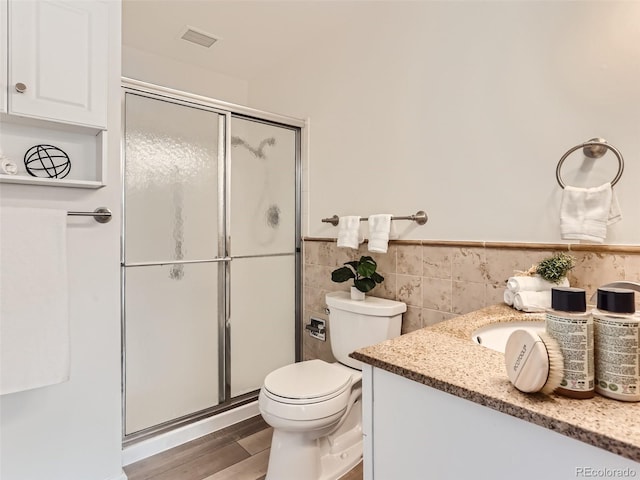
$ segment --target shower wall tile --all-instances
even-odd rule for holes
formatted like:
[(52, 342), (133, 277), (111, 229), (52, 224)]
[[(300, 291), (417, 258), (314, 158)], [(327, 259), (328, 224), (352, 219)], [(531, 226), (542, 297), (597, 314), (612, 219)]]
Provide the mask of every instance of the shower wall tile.
[[(337, 248), (335, 241), (304, 241), (304, 294), (305, 324), (311, 316), (325, 318), (325, 296), (328, 291), (349, 291), (352, 282), (337, 284), (330, 281), (331, 271), (349, 261), (364, 255), (371, 255), (379, 265), (378, 271), (385, 277), (385, 281), (371, 292), (373, 296), (406, 302), (408, 306), (403, 318), (403, 334), (497, 303), (502, 303), (506, 279), (516, 270), (526, 270), (539, 261), (552, 255), (555, 251), (553, 247), (528, 248), (498, 247), (468, 247), (398, 244), (391, 243), (387, 254), (369, 253), (365, 242), (358, 250)], [(640, 282), (640, 253), (605, 253), (579, 250), (570, 252), (576, 259), (576, 267), (568, 274), (571, 285), (586, 289), (590, 296), (598, 286), (608, 282), (623, 279)], [(334, 362), (329, 342), (321, 342), (312, 338), (303, 330), (303, 353), (305, 359), (320, 358)], [(637, 298), (640, 307), (640, 294)]]

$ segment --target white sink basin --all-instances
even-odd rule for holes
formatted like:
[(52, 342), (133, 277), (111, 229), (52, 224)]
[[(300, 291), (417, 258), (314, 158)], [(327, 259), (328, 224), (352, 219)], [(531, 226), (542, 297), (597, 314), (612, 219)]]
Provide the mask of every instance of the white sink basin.
[(510, 335), (516, 330), (524, 328), (539, 330), (544, 332), (545, 328), (545, 321), (530, 321), (528, 322), (509, 322), (492, 324), (480, 328), (474, 331), (471, 336), (474, 343), (499, 352), (504, 353), (506, 343)]

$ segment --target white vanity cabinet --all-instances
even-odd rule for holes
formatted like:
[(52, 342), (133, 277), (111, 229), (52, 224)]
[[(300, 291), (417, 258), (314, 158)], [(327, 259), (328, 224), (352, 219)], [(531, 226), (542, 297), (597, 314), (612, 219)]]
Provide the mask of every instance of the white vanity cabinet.
[(363, 380), (364, 480), (454, 480), (480, 478), (499, 480), (540, 480), (563, 480), (582, 477), (615, 478), (637, 477), (640, 473), (640, 464), (607, 451), (528, 422), (369, 365), (363, 365)]
[(8, 0), (8, 43), (7, 110), (10, 114), (102, 129), (106, 128), (108, 51), (108, 14), (106, 2), (94, 1), (39, 0), (35, 1)]
[[(3, 161), (9, 161), (17, 166), (17, 175), (0, 168), (0, 182), (65, 187), (98, 188), (104, 185), (106, 158), (107, 97), (109, 61), (110, 8), (107, 0), (0, 0), (0, 134), (0, 153)], [(67, 153), (72, 169), (65, 178), (43, 178), (31, 176), (25, 165), (25, 156), (35, 145), (52, 145)]]

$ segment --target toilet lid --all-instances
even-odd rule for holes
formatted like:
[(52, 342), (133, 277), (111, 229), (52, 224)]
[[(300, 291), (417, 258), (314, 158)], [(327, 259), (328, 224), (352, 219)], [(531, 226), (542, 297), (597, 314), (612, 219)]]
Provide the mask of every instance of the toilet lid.
[(347, 371), (320, 360), (310, 360), (289, 365), (276, 370), (267, 375), (264, 382), (264, 387), (273, 394), (283, 398), (316, 400), (342, 391), (351, 384), (352, 375)]

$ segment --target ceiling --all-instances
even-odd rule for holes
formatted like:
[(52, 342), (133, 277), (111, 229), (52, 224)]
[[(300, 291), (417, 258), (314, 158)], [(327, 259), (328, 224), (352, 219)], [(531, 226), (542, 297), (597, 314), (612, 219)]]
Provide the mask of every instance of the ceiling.
[[(260, 74), (263, 70), (290, 60), (294, 56), (309, 53), (336, 30), (347, 28), (350, 21), (356, 21), (361, 7), (368, 2), (290, 0), (286, 1), (204, 0), (123, 0), (123, 44), (127, 46), (205, 68), (240, 79), (249, 80)], [(197, 28), (220, 38), (210, 49), (181, 40), (180, 36), (186, 25)]]

